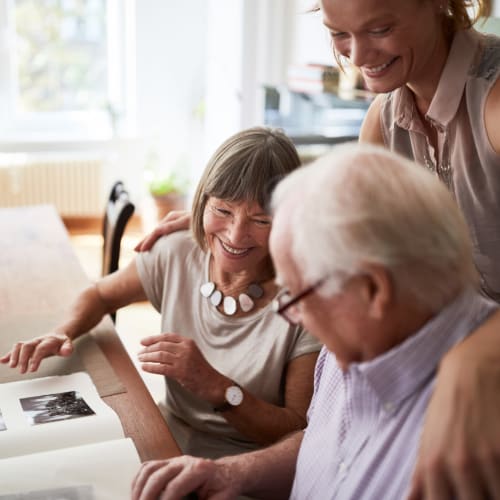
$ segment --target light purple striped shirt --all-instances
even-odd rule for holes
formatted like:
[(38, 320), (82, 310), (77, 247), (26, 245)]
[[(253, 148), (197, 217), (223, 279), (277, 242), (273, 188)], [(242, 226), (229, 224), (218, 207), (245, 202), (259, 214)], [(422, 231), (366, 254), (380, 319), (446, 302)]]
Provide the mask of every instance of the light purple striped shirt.
[(474, 292), (468, 291), (462, 294), (416, 333), (391, 350), (368, 362), (350, 364), (346, 372), (340, 369), (333, 354), (323, 348), (316, 364), (314, 394), (308, 413), (308, 425), (300, 448), (291, 498), (300, 500), (311, 499), (403, 499), (408, 490), (415, 463), (423, 420), (433, 388), (438, 363), (447, 351), (471, 332), (496, 310), (497, 305)]

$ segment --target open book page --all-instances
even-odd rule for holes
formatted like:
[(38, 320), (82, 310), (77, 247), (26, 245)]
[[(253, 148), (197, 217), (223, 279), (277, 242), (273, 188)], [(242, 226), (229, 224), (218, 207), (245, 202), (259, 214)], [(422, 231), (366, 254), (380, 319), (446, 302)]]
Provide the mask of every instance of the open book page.
[(79, 372), (69, 375), (57, 376), (0, 384), (0, 458), (26, 454), (122, 438), (124, 434), (119, 418), (101, 399), (89, 375), (83, 372)]
[(139, 469), (140, 461), (132, 440), (129, 438), (46, 452), (0, 460), (0, 500), (52, 500), (56, 499), (75, 500), (113, 500), (130, 498), (131, 482)]

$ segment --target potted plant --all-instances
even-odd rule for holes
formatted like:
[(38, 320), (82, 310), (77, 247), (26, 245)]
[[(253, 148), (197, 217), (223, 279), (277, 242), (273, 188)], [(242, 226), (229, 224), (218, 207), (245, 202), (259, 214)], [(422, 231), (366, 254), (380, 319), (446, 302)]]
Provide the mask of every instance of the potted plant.
[(158, 176), (152, 179), (149, 183), (149, 191), (154, 200), (156, 207), (158, 220), (161, 220), (166, 214), (172, 210), (182, 210), (186, 209), (188, 185), (186, 178), (181, 174), (175, 171), (172, 171), (162, 176)]

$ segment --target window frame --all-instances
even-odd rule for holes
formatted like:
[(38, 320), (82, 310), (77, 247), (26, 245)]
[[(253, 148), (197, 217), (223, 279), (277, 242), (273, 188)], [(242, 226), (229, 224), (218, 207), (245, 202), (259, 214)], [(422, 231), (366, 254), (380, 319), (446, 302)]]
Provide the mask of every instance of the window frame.
[(122, 136), (129, 136), (135, 134), (135, 0), (106, 0), (108, 22), (107, 27), (108, 62), (107, 66), (108, 88), (108, 102), (119, 114), (118, 119), (113, 120), (112, 113), (108, 110), (67, 111), (55, 112), (27, 112), (17, 113), (15, 109), (16, 88), (16, 75), (13, 75), (12, 48), (14, 38), (12, 33), (13, 25), (9, 16), (15, 0), (0, 0), (0, 61), (4, 61), (0, 66), (0, 109), (5, 110), (0, 115), (0, 135), (3, 141), (11, 144), (29, 142), (105, 141)]

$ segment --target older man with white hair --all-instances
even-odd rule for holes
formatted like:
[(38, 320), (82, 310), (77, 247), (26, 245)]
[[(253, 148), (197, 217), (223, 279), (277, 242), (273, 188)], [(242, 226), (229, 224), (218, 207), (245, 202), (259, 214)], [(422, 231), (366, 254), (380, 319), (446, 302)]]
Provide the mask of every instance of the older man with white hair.
[[(202, 498), (232, 498), (242, 493), (263, 498), (327, 499), (402, 498), (408, 490), (418, 451), (419, 436), (438, 364), (446, 352), (484, 322), (497, 306), (480, 296), (467, 227), (452, 197), (431, 173), (384, 149), (351, 144), (338, 147), (332, 153), (282, 180), (273, 196), (274, 219), (270, 245), (279, 283), (285, 288), (277, 299), (277, 310), (288, 322), (300, 323), (324, 344), (315, 369), (315, 386), (306, 429), (269, 448), (252, 453), (210, 461), (188, 457), (145, 464), (134, 481), (134, 499), (165, 498), (177, 498), (193, 490)], [(481, 492), (462, 492), (469, 498), (481, 498)]]

